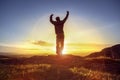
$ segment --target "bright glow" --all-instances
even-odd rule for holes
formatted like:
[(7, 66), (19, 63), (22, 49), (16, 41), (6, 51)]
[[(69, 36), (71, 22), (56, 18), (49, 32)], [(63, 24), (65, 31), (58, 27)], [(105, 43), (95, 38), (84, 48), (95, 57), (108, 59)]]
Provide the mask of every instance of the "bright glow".
[[(74, 18), (74, 15), (72, 20), (70, 19), (68, 20), (69, 22), (70, 23), (66, 22), (64, 26), (65, 38), (65, 46), (63, 51), (63, 55), (66, 54), (77, 54), (82, 56), (87, 55), (92, 52), (99, 51), (106, 46), (101, 46), (92, 44), (92, 45), (86, 44), (88, 43), (104, 43), (104, 39), (103, 39), (102, 35), (100, 35), (99, 31), (100, 30), (95, 28), (96, 25), (94, 23), (85, 21), (85, 20), (81, 21), (80, 19), (81, 23), (77, 22)], [(18, 49), (14, 50), (16, 49), (7, 50), (12, 52), (13, 51), (17, 53), (20, 53), (25, 54), (23, 53), (32, 54), (45, 54), (43, 55), (50, 54), (56, 54), (56, 47), (54, 43), (56, 42), (56, 37), (54, 29), (54, 26), (51, 24), (50, 24), (49, 20), (45, 20), (48, 18), (47, 13), (46, 15), (42, 17), (37, 21), (36, 22), (32, 27), (29, 33), (30, 33), (27, 38), (26, 36), (25, 42), (21, 42), (21, 43), (14, 46), (15, 47)], [(53, 45), (50, 46), (46, 45), (37, 45), (31, 43), (35, 41), (40, 41), (40, 40), (52, 43)], [(75, 43), (73, 44), (67, 44), (69, 43)], [(82, 45), (85, 43), (86, 45)], [(40, 27), (43, 26), (45, 27)], [(80, 44), (81, 43), (83, 44)]]
[[(65, 24), (64, 26), (65, 40), (66, 41), (72, 43), (76, 43), (74, 42), (79, 43), (105, 43), (105, 41), (103, 37), (99, 31), (100, 30), (95, 27), (100, 25), (96, 25), (94, 22), (90, 21), (89, 22), (86, 20), (80, 17), (79, 20), (75, 20), (78, 19), (78, 16), (72, 16), (72, 20), (70, 17), (68, 20)], [(56, 37), (54, 29), (54, 25), (53, 25), (49, 22), (50, 21), (45, 19), (48, 19), (48, 15), (50, 14), (46, 14), (42, 17), (40, 17), (32, 27), (30, 31), (30, 33), (26, 39), (27, 40), (41, 40), (50, 42), (55, 43), (56, 39)], [(58, 14), (60, 14), (59, 12)], [(45, 27), (42, 27), (43, 26)]]
[[(1, 49), (2, 51), (6, 51), (20, 54), (31, 55), (42, 55), (40, 54), (45, 55), (57, 54), (56, 53), (56, 46), (55, 45), (53, 46), (42, 46), (29, 43), (23, 43), (19, 44), (15, 45), (16, 44), (12, 45), (8, 45), (8, 48)], [(94, 52), (99, 51), (104, 48), (108, 46), (108, 45), (93, 44), (77, 44), (75, 43), (71, 44), (67, 43), (67, 45), (66, 43), (63, 51), (63, 55), (66, 54), (79, 55), (84, 56), (89, 54), (90, 53)]]
[(65, 46), (62, 52), (63, 55), (68, 53), (67, 50), (66, 46)]

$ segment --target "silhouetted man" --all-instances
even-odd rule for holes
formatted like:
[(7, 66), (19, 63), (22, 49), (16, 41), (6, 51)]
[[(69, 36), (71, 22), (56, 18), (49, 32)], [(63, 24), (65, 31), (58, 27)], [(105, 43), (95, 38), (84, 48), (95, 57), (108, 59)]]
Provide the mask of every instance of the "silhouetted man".
[(61, 55), (64, 47), (64, 31), (63, 30), (64, 24), (66, 21), (69, 15), (69, 11), (67, 11), (66, 17), (62, 20), (61, 21), (59, 17), (56, 17), (56, 21), (53, 21), (52, 16), (53, 18), (53, 14), (50, 15), (50, 22), (54, 25), (55, 29), (56, 37), (56, 53), (59, 55)]

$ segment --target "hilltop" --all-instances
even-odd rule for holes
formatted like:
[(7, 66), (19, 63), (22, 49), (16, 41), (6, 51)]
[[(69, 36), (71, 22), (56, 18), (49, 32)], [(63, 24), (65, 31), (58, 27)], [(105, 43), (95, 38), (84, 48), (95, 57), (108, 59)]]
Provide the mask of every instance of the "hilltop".
[(90, 58), (95, 57), (108, 57), (114, 59), (120, 59), (120, 44), (118, 44), (111, 47), (108, 47), (103, 49), (99, 52), (95, 52), (90, 54), (91, 55), (85, 56), (88, 57), (92, 57)]

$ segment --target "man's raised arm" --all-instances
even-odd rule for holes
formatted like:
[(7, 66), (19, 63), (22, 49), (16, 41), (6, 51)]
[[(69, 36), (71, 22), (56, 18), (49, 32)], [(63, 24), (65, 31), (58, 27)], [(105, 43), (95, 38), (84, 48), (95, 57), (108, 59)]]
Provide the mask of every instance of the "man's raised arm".
[(54, 22), (52, 18), (53, 16), (53, 14), (51, 14), (50, 17), (50, 21), (53, 25), (54, 23)]
[(64, 23), (67, 19), (69, 15), (69, 11), (68, 10), (66, 16), (63, 20)]

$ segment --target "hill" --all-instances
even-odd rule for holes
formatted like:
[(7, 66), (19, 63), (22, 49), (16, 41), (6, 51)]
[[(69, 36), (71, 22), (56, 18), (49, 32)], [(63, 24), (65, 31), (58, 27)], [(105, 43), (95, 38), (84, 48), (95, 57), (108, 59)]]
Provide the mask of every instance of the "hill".
[(90, 54), (91, 55), (85, 56), (88, 57), (108, 57), (114, 59), (120, 59), (120, 44), (116, 44), (118, 45), (113, 45), (115, 46), (105, 48), (99, 52), (95, 52)]

